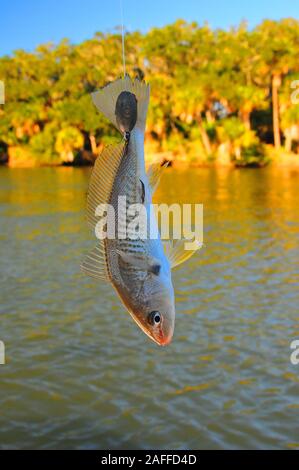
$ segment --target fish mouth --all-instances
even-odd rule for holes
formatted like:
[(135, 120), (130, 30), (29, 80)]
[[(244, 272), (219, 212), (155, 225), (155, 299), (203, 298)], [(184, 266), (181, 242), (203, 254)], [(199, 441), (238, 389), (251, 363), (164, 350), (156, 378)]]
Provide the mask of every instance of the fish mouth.
[(159, 338), (159, 340), (157, 340), (157, 343), (161, 346), (166, 346), (170, 344), (172, 340), (173, 335), (171, 334), (167, 336), (162, 337), (164, 338)]
[(167, 335), (164, 331), (163, 333), (162, 327), (156, 335), (153, 335), (151, 331), (146, 328), (144, 324), (140, 321), (138, 317), (136, 317), (130, 310), (129, 312), (131, 316), (143, 332), (153, 341), (158, 345), (160, 346), (164, 346), (169, 345), (171, 341), (173, 336), (173, 329), (167, 332)]
[(173, 329), (170, 329), (170, 330), (166, 332), (162, 330), (162, 327), (159, 332), (156, 336), (152, 335), (149, 332), (148, 336), (150, 336), (150, 338), (160, 346), (166, 346), (170, 344), (172, 340), (173, 336)]
[(153, 335), (148, 331), (140, 326), (140, 327), (147, 336), (154, 342), (159, 346), (163, 346), (162, 347), (169, 345), (171, 343), (173, 335), (171, 334), (170, 334), (166, 336), (165, 335), (161, 336), (155, 336)]

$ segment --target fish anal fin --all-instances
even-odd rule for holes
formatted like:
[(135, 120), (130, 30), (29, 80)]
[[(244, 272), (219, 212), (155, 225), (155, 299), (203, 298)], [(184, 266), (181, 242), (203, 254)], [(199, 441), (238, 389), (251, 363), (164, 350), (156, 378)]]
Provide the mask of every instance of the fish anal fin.
[(140, 178), (140, 195), (141, 203), (144, 204), (145, 198), (145, 186), (142, 180)]
[(160, 163), (154, 163), (149, 166), (147, 173), (148, 180), (153, 194), (157, 188), (159, 184), (161, 178), (165, 169), (169, 164), (169, 162), (165, 162), (165, 163), (161, 165)]

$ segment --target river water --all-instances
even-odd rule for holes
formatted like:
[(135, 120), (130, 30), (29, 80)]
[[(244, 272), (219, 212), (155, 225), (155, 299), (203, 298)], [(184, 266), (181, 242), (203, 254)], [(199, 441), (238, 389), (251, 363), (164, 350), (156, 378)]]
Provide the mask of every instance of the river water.
[(299, 366), (290, 363), (290, 343), (299, 337), (299, 173), (285, 169), (241, 170), (194, 169), (186, 171), (167, 170), (156, 195), (158, 202), (195, 202), (204, 204), (204, 248), (173, 274), (177, 305), (176, 331), (172, 344), (165, 348), (158, 347), (143, 334), (124, 310), (111, 287), (82, 275), (79, 266), (83, 254), (93, 246), (93, 240), (87, 229), (84, 216), (85, 198), (90, 170), (70, 168), (14, 169), (0, 168), (1, 277), (0, 340), (5, 343), (6, 365), (0, 365), (0, 448), (66, 448), (222, 449), (299, 448)]

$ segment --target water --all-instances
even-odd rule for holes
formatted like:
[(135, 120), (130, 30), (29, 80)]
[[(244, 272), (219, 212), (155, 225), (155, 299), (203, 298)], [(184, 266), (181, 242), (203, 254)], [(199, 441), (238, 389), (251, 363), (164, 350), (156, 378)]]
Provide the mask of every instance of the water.
[(200, 202), (204, 203), (205, 249), (174, 273), (177, 302), (177, 319), (174, 341), (169, 347), (159, 348), (142, 333), (121, 306), (112, 289), (81, 274), (78, 268), (82, 255), (94, 244), (84, 220), (85, 195), (90, 170), (68, 168), (23, 170), (0, 168), (1, 271), (0, 338), (6, 345), (6, 365), (0, 365), (0, 443), (2, 448), (129, 448), (192, 449), (299, 448), (299, 367), (290, 363), (290, 342), (299, 337), (298, 284), (299, 235), (298, 174), (287, 170), (191, 170), (184, 172), (168, 170), (157, 193), (157, 200), (167, 202)]

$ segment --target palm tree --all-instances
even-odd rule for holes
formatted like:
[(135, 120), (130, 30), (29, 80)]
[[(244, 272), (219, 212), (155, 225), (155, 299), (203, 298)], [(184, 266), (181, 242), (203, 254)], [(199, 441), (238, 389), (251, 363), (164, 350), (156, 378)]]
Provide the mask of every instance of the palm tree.
[(291, 19), (284, 19), (280, 21), (265, 20), (257, 29), (258, 35), (257, 47), (260, 57), (260, 72), (266, 81), (270, 80), (272, 103), (273, 131), (275, 148), (280, 148), (281, 144), (280, 125), (280, 115), (279, 90), (283, 79), (294, 66), (298, 65), (299, 26), (298, 21)]

